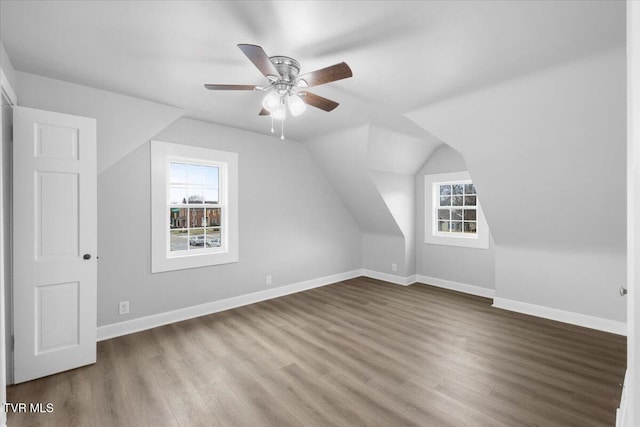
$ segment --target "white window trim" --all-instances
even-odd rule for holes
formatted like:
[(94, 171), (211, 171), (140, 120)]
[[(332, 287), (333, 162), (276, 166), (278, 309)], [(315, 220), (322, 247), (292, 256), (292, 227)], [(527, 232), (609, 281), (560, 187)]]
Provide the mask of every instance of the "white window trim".
[(476, 206), (477, 216), (477, 234), (463, 233), (445, 233), (437, 231), (436, 211), (437, 199), (438, 195), (435, 189), (439, 183), (452, 183), (457, 182), (472, 181), (470, 175), (467, 171), (450, 173), (425, 175), (425, 196), (424, 200), (425, 206), (425, 229), (425, 243), (485, 249), (489, 249), (489, 238), (490, 232), (480, 204), (481, 195), (478, 195), (478, 202)]
[[(238, 244), (238, 154), (234, 153), (178, 144), (169, 143), (158, 141), (151, 141), (151, 244), (152, 248), (151, 269), (153, 273), (224, 264), (238, 262), (239, 255)], [(222, 247), (188, 254), (179, 254), (171, 253), (169, 249), (169, 242), (170, 236), (168, 228), (169, 215), (168, 210), (168, 187), (169, 165), (170, 161), (187, 161), (222, 166), (220, 186), (227, 193), (222, 196), (225, 206), (222, 228), (223, 243)]]

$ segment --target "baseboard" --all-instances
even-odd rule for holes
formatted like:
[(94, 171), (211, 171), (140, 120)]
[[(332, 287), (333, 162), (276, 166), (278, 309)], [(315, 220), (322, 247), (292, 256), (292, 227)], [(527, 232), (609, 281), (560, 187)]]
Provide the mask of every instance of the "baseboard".
[(295, 293), (327, 285), (361, 276), (363, 272), (360, 269), (332, 275), (248, 294), (166, 312), (112, 324), (97, 327), (97, 340), (101, 341), (185, 320), (231, 309)]
[(433, 277), (422, 275), (417, 275), (417, 282), (427, 284), (433, 286), (456, 291), (468, 294), (489, 298), (493, 298), (495, 294), (495, 290), (478, 286)]
[(541, 306), (503, 298), (494, 297), (493, 307), (535, 316), (548, 319), (616, 334), (626, 336), (627, 332), (627, 324), (624, 322), (616, 321), (558, 309)]
[(367, 269), (361, 269), (361, 275), (367, 277), (392, 283), (404, 286), (408, 286), (416, 282), (416, 275), (408, 276), (405, 277), (376, 271)]

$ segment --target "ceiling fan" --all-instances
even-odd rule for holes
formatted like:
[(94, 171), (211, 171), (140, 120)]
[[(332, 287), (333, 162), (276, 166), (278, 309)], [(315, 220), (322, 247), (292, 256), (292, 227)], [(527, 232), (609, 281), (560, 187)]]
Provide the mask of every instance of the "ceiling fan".
[(287, 108), (293, 117), (304, 113), (307, 104), (328, 112), (340, 105), (336, 102), (304, 90), (307, 88), (347, 78), (352, 77), (352, 72), (349, 66), (344, 62), (305, 74), (299, 76), (300, 64), (295, 59), (285, 56), (275, 56), (269, 57), (260, 46), (249, 44), (238, 44), (239, 48), (269, 81), (269, 86), (217, 84), (204, 84), (205, 88), (212, 90), (255, 90), (268, 92), (262, 102), (263, 109), (258, 114), (262, 116), (270, 115), (272, 119), (271, 131), (273, 134), (273, 119), (282, 120), (282, 130), (281, 139), (284, 139), (283, 129)]

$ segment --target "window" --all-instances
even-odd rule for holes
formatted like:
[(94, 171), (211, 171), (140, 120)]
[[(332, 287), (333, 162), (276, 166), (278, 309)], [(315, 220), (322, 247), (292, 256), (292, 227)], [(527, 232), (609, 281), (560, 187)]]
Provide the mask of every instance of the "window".
[(425, 243), (482, 248), (489, 248), (489, 230), (481, 208), (478, 193), (467, 171), (443, 174), (425, 175)]
[(167, 224), (169, 256), (183, 256), (208, 251), (213, 252), (223, 250), (226, 246), (225, 226), (223, 222), (225, 207), (225, 195), (224, 180), (227, 165), (222, 163), (204, 163), (194, 160), (189, 161), (176, 159), (169, 161), (169, 178), (167, 193), (169, 197), (167, 208), (168, 217)]
[(434, 217), (437, 217), (436, 233), (455, 233), (472, 236), (477, 236), (477, 194), (474, 186), (471, 181), (455, 181), (457, 182), (438, 183), (434, 183), (435, 191), (438, 196), (436, 199)]
[(229, 263), (238, 261), (237, 186), (237, 154), (191, 146), (152, 141), (151, 148), (152, 176), (152, 272), (157, 272)]

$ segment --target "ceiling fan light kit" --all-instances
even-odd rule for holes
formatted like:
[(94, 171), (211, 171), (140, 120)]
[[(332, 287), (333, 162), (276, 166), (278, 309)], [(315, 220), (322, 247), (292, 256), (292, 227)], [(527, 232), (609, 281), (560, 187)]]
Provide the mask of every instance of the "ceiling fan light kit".
[(268, 92), (262, 101), (262, 109), (258, 115), (270, 115), (272, 120), (271, 132), (274, 133), (273, 120), (281, 120), (281, 139), (284, 139), (284, 121), (287, 115), (286, 110), (294, 117), (303, 114), (308, 104), (328, 112), (336, 108), (339, 103), (301, 89), (352, 77), (352, 72), (348, 65), (344, 62), (319, 70), (299, 76), (300, 68), (299, 62), (292, 58), (284, 56), (276, 56), (268, 57), (260, 46), (248, 44), (239, 44), (238, 46), (249, 59), (269, 81), (269, 85), (265, 87), (250, 85), (204, 84), (205, 88), (212, 90), (256, 90)]

